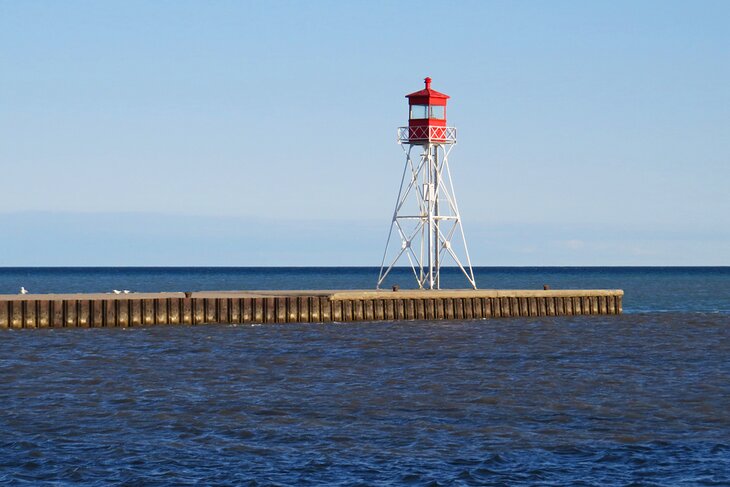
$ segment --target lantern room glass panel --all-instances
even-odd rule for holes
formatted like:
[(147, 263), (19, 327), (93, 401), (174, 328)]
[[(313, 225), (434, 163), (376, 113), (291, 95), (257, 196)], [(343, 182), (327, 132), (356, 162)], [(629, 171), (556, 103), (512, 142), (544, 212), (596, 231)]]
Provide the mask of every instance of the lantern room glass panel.
[(410, 110), (410, 119), (427, 119), (429, 112), (429, 107), (426, 105), (411, 105)]
[(430, 118), (443, 120), (444, 118), (445, 120), (445, 106), (434, 105), (430, 107), (431, 109), (431, 116)]

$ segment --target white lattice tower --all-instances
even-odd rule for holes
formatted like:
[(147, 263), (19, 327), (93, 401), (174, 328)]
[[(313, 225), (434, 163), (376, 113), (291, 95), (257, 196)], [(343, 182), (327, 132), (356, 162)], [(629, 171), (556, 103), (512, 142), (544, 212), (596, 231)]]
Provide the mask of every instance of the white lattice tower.
[(393, 268), (405, 256), (420, 288), (441, 289), (440, 271), (444, 264), (455, 264), (462, 272), (471, 287), (477, 289), (450, 171), (448, 157), (456, 141), (456, 130), (452, 127), (428, 127), (425, 134), (416, 133), (422, 128), (401, 127), (398, 140), (407, 156), (376, 288), (380, 288)]

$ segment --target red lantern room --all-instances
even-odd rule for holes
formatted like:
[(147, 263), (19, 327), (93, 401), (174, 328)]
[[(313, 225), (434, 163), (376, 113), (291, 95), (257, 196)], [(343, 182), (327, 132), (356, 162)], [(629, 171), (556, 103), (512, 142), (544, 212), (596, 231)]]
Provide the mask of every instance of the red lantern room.
[(422, 144), (431, 142), (438, 143), (455, 143), (455, 135), (452, 129), (448, 129), (446, 125), (446, 109), (447, 101), (450, 97), (431, 88), (431, 77), (426, 77), (425, 82), (425, 89), (406, 95), (409, 101), (408, 141), (403, 141), (413, 144)]

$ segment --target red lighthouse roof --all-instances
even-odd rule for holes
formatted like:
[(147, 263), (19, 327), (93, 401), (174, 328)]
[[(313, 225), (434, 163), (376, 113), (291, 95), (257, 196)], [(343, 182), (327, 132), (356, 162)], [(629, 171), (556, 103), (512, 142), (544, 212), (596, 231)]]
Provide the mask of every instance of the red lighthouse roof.
[(448, 95), (439, 92), (435, 90), (431, 89), (431, 78), (427, 76), (424, 80), (425, 84), (425, 88), (416, 92), (406, 95), (410, 104), (421, 104), (444, 105), (446, 104), (446, 100), (450, 98)]

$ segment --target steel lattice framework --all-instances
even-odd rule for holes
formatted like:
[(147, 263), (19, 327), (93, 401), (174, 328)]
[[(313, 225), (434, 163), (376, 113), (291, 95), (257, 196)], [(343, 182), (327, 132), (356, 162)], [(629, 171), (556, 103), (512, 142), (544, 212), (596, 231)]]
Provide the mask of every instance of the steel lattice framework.
[[(445, 261), (452, 260), (463, 273), (472, 288), (477, 289), (475, 281), (449, 167), (448, 156), (456, 141), (456, 129), (452, 127), (399, 127), (398, 132), (398, 141), (407, 156), (401, 183), (376, 287), (380, 288), (387, 276), (399, 260), (405, 255), (420, 288), (440, 289), (440, 270)], [(416, 134), (414, 129), (424, 131)]]

